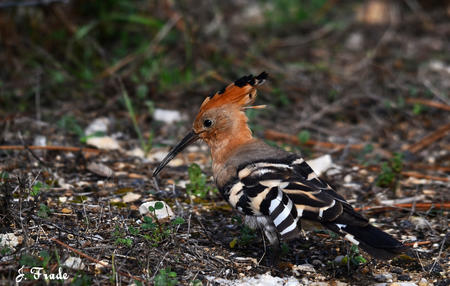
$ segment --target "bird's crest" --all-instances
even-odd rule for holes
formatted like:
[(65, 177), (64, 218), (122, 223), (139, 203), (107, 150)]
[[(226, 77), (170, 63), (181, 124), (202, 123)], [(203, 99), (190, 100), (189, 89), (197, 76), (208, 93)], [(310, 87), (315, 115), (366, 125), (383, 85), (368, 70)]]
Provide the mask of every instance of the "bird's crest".
[(200, 113), (212, 108), (219, 107), (226, 105), (234, 105), (241, 109), (252, 108), (264, 108), (264, 106), (247, 106), (253, 103), (256, 97), (256, 87), (264, 83), (268, 76), (267, 72), (263, 72), (257, 76), (250, 75), (244, 76), (235, 81), (214, 94), (206, 98), (202, 104), (200, 108)]

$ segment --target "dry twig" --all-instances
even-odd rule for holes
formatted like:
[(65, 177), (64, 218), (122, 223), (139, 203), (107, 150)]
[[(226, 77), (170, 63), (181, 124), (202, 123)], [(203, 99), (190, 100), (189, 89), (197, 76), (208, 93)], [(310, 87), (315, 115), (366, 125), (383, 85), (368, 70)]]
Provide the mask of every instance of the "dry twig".
[(423, 138), (417, 142), (409, 146), (409, 147), (406, 149), (412, 153), (416, 153), (421, 150), (428, 146), (434, 142), (442, 138), (447, 135), (450, 131), (450, 124), (448, 124), (441, 127), (435, 131), (428, 135)]
[(441, 103), (435, 101), (423, 99), (415, 98), (409, 98), (405, 100), (407, 103), (418, 104), (426, 105), (427, 106), (436, 108), (448, 111), (450, 111), (450, 105)]
[(0, 150), (27, 150), (25, 149), (34, 150), (44, 150), (55, 151), (72, 152), (76, 152), (91, 153), (98, 154), (102, 152), (102, 150), (90, 148), (73, 147), (69, 146), (38, 146), (30, 145), (32, 146), (12, 145), (2, 145), (4, 146), (0, 146)]

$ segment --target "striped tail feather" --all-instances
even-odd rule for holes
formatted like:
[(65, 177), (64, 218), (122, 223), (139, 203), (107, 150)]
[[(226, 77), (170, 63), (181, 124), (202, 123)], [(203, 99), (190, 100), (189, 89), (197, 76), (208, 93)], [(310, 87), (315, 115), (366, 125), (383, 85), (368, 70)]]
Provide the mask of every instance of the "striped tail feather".
[(390, 259), (400, 254), (408, 248), (389, 234), (370, 224), (365, 225), (367, 226), (355, 225), (329, 224), (325, 226), (344, 237), (351, 242), (359, 246), (373, 257), (379, 259)]
[(269, 194), (266, 198), (261, 205), (264, 214), (268, 214), (275, 226), (278, 232), (284, 240), (291, 240), (297, 238), (300, 234), (300, 232), (297, 225), (298, 221), (297, 211), (292, 202), (285, 193), (279, 190), (274, 188)]

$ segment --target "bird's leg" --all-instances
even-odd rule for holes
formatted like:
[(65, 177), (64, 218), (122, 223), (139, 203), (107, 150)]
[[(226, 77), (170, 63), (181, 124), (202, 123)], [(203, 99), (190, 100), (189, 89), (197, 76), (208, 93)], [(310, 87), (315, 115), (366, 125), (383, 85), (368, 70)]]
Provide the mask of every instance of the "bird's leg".
[(265, 229), (264, 230), (265, 236), (268, 238), (270, 246), (269, 254), (266, 258), (267, 265), (271, 267), (276, 266), (277, 266), (280, 261), (281, 255), (281, 250), (280, 241), (278, 233), (274, 230), (269, 229), (271, 228), (267, 228)]

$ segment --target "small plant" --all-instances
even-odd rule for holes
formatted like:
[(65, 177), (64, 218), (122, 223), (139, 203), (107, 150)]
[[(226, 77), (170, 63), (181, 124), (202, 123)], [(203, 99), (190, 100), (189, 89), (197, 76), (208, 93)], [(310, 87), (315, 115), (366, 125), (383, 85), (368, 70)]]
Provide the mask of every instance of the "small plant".
[(57, 123), (58, 126), (63, 129), (70, 133), (74, 133), (76, 135), (80, 138), (84, 136), (84, 132), (82, 128), (75, 117), (71, 115), (65, 115), (61, 117), (61, 118)]
[(176, 272), (172, 271), (170, 267), (165, 268), (161, 269), (160, 270), (154, 279), (154, 285), (157, 286), (170, 286), (177, 285), (178, 281)]
[(380, 187), (391, 187), (395, 185), (399, 177), (400, 177), (403, 166), (403, 155), (400, 153), (395, 153), (393, 158), (392, 158), (387, 162), (383, 162), (381, 166), (381, 171), (376, 180), (376, 185)]
[(112, 235), (115, 239), (115, 244), (120, 245), (127, 246), (125, 247), (130, 247), (133, 245), (133, 241), (131, 237), (126, 236), (126, 233), (120, 230), (119, 226), (116, 225), (115, 229)]
[(413, 107), (413, 112), (415, 115), (419, 115), (421, 114), (423, 110), (423, 106), (421, 104), (417, 103), (415, 103)]
[(180, 217), (175, 218), (170, 224), (164, 223), (160, 223), (157, 218), (156, 214), (156, 210), (164, 208), (164, 204), (160, 202), (156, 202), (154, 206), (155, 207), (149, 206), (149, 210), (151, 217), (145, 216), (144, 221), (141, 227), (143, 233), (142, 236), (147, 240), (152, 242), (155, 247), (162, 241), (168, 237), (173, 231), (173, 227), (183, 224), (186, 221)]
[(251, 242), (255, 240), (256, 236), (256, 235), (255, 231), (244, 224), (241, 217), (240, 216), (236, 216), (232, 218), (232, 222), (236, 224), (240, 227), (240, 233), (239, 237), (235, 237), (230, 243), (230, 248), (234, 248), (237, 244), (241, 246), (246, 246), (250, 244)]
[(349, 255), (347, 255), (342, 259), (341, 264), (343, 264), (345, 265), (349, 264), (353, 266), (358, 266), (362, 264), (367, 263), (367, 260), (360, 254), (358, 246), (353, 244), (351, 247)]
[[(145, 154), (148, 154), (152, 147), (152, 143), (153, 137), (151, 133), (147, 141), (145, 140), (137, 120), (136, 114), (134, 109), (133, 104), (127, 92), (123, 89), (122, 96), (123, 94), (123, 99), (129, 115), (132, 121), (134, 129), (138, 137), (141, 147)], [(151, 109), (150, 105), (149, 107), (149, 111)]]
[(299, 132), (297, 136), (301, 144), (305, 144), (309, 139), (310, 141), (310, 132), (307, 130), (301, 130), (303, 131)]
[(85, 286), (92, 285), (92, 278), (86, 274), (84, 273), (80, 273), (76, 275), (70, 284), (70, 285), (75, 286)]
[(9, 178), (9, 173), (8, 173), (5, 171), (1, 171), (0, 174), (0, 182)]
[(49, 216), (53, 211), (53, 210), (49, 208), (46, 204), (42, 203), (41, 203), (39, 208), (38, 215), (39, 217), (44, 218), (48, 218)]
[(105, 133), (100, 131), (98, 131), (92, 134), (88, 135), (86, 135), (83, 129), (80, 125), (75, 117), (70, 115), (64, 115), (57, 123), (57, 125), (68, 132), (77, 135), (81, 143), (86, 143), (89, 138), (96, 137), (100, 137), (105, 135)]
[(206, 184), (207, 179), (205, 174), (203, 174), (201, 169), (198, 164), (193, 163), (195, 164), (190, 165), (188, 169), (188, 174), (190, 182), (186, 186), (188, 194), (196, 196), (202, 198), (206, 198), (206, 197), (210, 191), (215, 192), (218, 190)]
[(42, 188), (44, 188), (48, 189), (49, 187), (48, 185), (39, 181), (37, 181), (32, 187), (30, 191), (30, 195), (34, 197), (36, 197), (41, 192)]
[(369, 144), (364, 145), (363, 149), (357, 154), (357, 159), (361, 165), (367, 166), (373, 163), (373, 159), (370, 158), (370, 154), (373, 152), (374, 148), (373, 144), (369, 143)]

